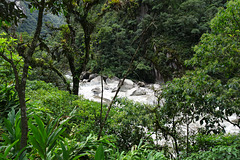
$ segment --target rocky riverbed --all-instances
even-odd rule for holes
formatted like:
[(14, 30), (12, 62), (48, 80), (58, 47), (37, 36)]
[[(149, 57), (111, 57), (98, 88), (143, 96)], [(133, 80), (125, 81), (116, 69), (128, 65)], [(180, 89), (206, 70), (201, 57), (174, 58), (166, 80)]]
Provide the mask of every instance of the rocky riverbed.
[[(126, 97), (131, 100), (142, 103), (149, 104), (155, 104), (157, 99), (154, 95), (154, 89), (160, 89), (160, 85), (158, 84), (146, 84), (142, 82), (135, 83), (131, 80), (130, 79), (126, 79), (118, 94), (118, 97)], [(100, 102), (101, 98), (102, 87), (101, 86), (101, 78), (102, 77), (98, 76), (89, 81), (90, 80), (84, 80), (80, 83), (79, 94), (83, 95), (85, 97), (84, 98), (99, 102)], [(106, 103), (110, 102), (116, 93), (120, 80), (116, 77), (112, 78), (108, 78), (104, 81), (103, 82), (103, 93), (104, 103)]]
[[(136, 82), (136, 83), (129, 79), (126, 79), (118, 95), (118, 97), (125, 97), (136, 102), (153, 105), (157, 103), (157, 98), (156, 98), (154, 90), (161, 90), (161, 86), (158, 84), (146, 84), (143, 82)], [(79, 90), (79, 95), (82, 95), (84, 98), (98, 102), (102, 101), (101, 100), (101, 94), (102, 90), (101, 83), (101, 78), (99, 75), (95, 74), (90, 74), (87, 76), (82, 76), (81, 79)], [(110, 78), (104, 77), (103, 86), (103, 103), (108, 104), (112, 99), (116, 93), (119, 83), (121, 80), (120, 79), (116, 77)], [(228, 122), (225, 121), (221, 124), (226, 127), (226, 132), (229, 133), (233, 134), (235, 133), (239, 133), (239, 128), (234, 126)], [(200, 123), (198, 122), (194, 122), (196, 123), (193, 123), (189, 126), (190, 130), (196, 130), (201, 127)], [(232, 115), (234, 116), (228, 117), (233, 121), (237, 119), (238, 119), (237, 115)], [(71, 75), (67, 73), (66, 77), (70, 79), (71, 79)], [(187, 127), (183, 125), (183, 129)]]

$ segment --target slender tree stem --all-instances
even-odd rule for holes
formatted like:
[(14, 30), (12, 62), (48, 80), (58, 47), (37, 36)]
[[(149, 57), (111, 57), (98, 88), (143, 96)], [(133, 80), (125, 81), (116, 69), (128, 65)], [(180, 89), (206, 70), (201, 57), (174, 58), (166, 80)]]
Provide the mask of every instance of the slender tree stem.
[[(115, 100), (116, 99), (119, 92), (121, 88), (124, 83), (125, 80), (130, 73), (134, 70), (133, 63), (143, 41), (143, 38), (141, 38), (140, 42), (138, 46), (138, 47), (133, 55), (130, 63), (128, 69), (123, 78), (119, 83), (118, 88), (111, 102), (110, 103), (106, 114), (104, 120), (101, 125), (100, 128), (98, 135), (98, 140), (100, 139), (102, 132), (102, 131), (107, 120), (112, 106), (114, 104)], [(144, 35), (152, 24), (152, 22), (143, 32), (141, 35)]]
[(100, 128), (101, 130), (102, 123), (102, 119), (103, 105), (103, 93), (104, 91), (103, 88), (104, 90), (103, 85), (103, 77), (101, 74), (101, 104), (100, 117)]

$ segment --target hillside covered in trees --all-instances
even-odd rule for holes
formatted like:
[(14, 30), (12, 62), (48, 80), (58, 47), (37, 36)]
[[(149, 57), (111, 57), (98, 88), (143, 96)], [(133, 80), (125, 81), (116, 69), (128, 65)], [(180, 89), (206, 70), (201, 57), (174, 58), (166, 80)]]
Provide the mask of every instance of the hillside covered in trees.
[[(240, 159), (240, 21), (240, 0), (172, 0), (166, 1), (144, 0), (26, 0), (22, 1), (14, 0), (2, 0), (0, 4), (0, 149), (0, 159), (24, 159), (101, 160), (120, 160), (211, 159)], [(121, 99), (118, 95), (128, 78), (139, 83), (139, 88), (150, 83), (159, 83), (160, 88), (151, 88), (158, 102), (151, 104), (144, 104), (130, 100), (126, 97)], [(79, 93), (80, 85), (87, 76), (90, 82), (94, 73), (100, 75), (99, 95), (100, 103), (85, 99)], [(121, 79), (114, 91), (114, 96), (110, 102), (103, 103), (105, 84), (117, 77)], [(237, 133), (225, 133), (229, 126), (235, 127)], [(67, 77), (70, 73), (71, 78)]]

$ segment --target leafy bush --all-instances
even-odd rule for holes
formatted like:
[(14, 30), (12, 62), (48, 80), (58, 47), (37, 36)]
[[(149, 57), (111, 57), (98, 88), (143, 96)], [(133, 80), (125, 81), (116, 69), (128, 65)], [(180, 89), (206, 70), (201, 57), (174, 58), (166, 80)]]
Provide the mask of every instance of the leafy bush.
[(37, 114), (39, 116), (43, 119), (47, 120), (48, 116), (55, 118), (62, 117), (72, 117), (66, 124), (67, 129), (71, 134), (71, 136), (75, 137), (79, 142), (82, 138), (86, 138), (90, 133), (97, 133), (99, 124), (100, 114), (100, 104), (96, 102), (89, 101), (77, 96), (69, 94), (68, 92), (60, 90), (56, 87), (55, 88), (52, 84), (48, 84), (42, 81), (28, 81), (27, 94), (28, 99), (29, 97), (28, 106), (28, 111), (30, 116)]
[[(72, 95), (65, 91), (58, 90), (58, 88), (54, 87), (50, 84), (40, 81), (29, 81), (28, 83), (27, 94), (30, 99), (28, 102), (30, 115), (33, 114), (38, 114), (43, 119), (49, 115), (52, 117), (56, 118), (60, 116), (65, 117), (71, 116), (71, 118), (66, 125), (67, 129), (71, 134), (71, 136), (77, 139), (77, 141), (81, 141), (87, 137), (90, 133), (98, 133), (99, 128), (100, 124), (100, 104), (92, 101), (83, 99), (83, 98)], [(153, 123), (152, 122), (147, 107), (138, 103), (135, 103), (126, 99), (118, 99), (117, 101), (120, 105), (112, 108), (109, 118), (106, 124), (105, 135), (116, 135), (117, 141), (117, 146), (121, 148), (120, 150), (130, 150), (132, 145), (137, 145), (144, 136), (145, 141), (148, 141), (153, 144), (152, 140), (150, 136), (146, 134), (146, 127)], [(106, 112), (106, 106), (103, 106), (103, 113), (102, 117), (104, 117)]]
[(105, 136), (98, 140), (96, 135), (91, 134), (85, 137), (80, 140), (75, 139), (74, 136), (70, 136), (65, 132), (66, 128), (65, 125), (69, 118), (66, 119), (60, 118), (55, 119), (48, 117), (48, 120), (40, 119), (37, 115), (33, 114), (28, 123), (30, 129), (29, 134), (28, 145), (27, 149), (28, 153), (21, 154), (23, 150), (20, 151), (20, 139), (21, 135), (20, 124), (20, 112), (16, 113), (13, 109), (9, 114), (7, 119), (5, 119), (5, 131), (3, 135), (2, 135), (4, 140), (0, 146), (0, 153), (1, 159), (16, 159), (16, 160), (25, 158), (32, 159), (38, 159), (40, 158), (44, 160), (48, 159), (59, 160), (65, 160), (82, 159), (84, 160), (89, 159), (93, 159), (100, 144), (103, 144), (103, 148), (108, 148), (104, 152), (106, 157), (110, 156), (111, 151), (115, 148), (115, 140), (113, 136)]
[(212, 150), (208, 151), (197, 153), (192, 154), (190, 157), (186, 158), (186, 160), (191, 160), (193, 159), (198, 160), (207, 159), (222, 160), (220, 159), (229, 160), (238, 160), (240, 157), (240, 145), (238, 144), (239, 145), (225, 146), (217, 146), (210, 149)]
[(12, 109), (16, 109), (16, 111), (19, 105), (19, 101), (17, 96), (17, 92), (16, 94), (15, 89), (13, 85), (0, 85), (0, 121), (3, 120), (4, 116), (6, 118), (8, 114)]
[(231, 145), (235, 143), (240, 143), (240, 135), (221, 135), (204, 135), (200, 134), (195, 138), (195, 142), (196, 141), (192, 147), (192, 151), (195, 152), (204, 151), (208, 151), (210, 148), (223, 145), (226, 146)]
[[(15, 113), (15, 111), (13, 108), (12, 111), (8, 113), (8, 118), (5, 118), (4, 121), (4, 131), (2, 135), (3, 141), (4, 142), (0, 143), (1, 147), (0, 148), (0, 156), (1, 156), (6, 159), (9, 158), (14, 158), (19, 157), (22, 151), (20, 151), (20, 141), (21, 137), (20, 120), (20, 112)], [(6, 150), (3, 150), (4, 149)]]
[(32, 134), (29, 135), (29, 139), (34, 148), (33, 151), (36, 150), (40, 157), (45, 160), (47, 159), (51, 159), (52, 157), (51, 152), (52, 154), (52, 151), (56, 145), (58, 140), (59, 140), (60, 136), (64, 131), (63, 127), (62, 127), (66, 121), (59, 121), (59, 119), (54, 119), (56, 120), (50, 119), (48, 121), (46, 126), (44, 126), (44, 122), (37, 116), (34, 116), (35, 122), (36, 120), (37, 128), (34, 124), (33, 120), (30, 120), (28, 124), (31, 130)]
[(77, 99), (79, 97), (70, 94), (66, 91), (62, 91), (55, 87), (51, 84), (46, 83), (42, 81), (28, 81), (26, 94), (29, 99), (28, 105), (30, 110), (35, 112), (36, 113), (42, 114), (44, 115), (48, 114), (56, 118), (60, 116), (61, 115), (65, 116), (67, 115), (73, 110), (74, 106), (72, 105), (72, 101)]
[(163, 152), (160, 152), (156, 151), (148, 144), (147, 143), (143, 144), (143, 142), (141, 139), (138, 145), (133, 145), (129, 151), (125, 153), (124, 151), (120, 152), (118, 151), (114, 153), (111, 157), (112, 159), (121, 160), (155, 160), (167, 160), (167, 158), (165, 157)]
[[(76, 106), (76, 110), (75, 114), (72, 119), (72, 125), (76, 127), (75, 134), (76, 132), (81, 133), (79, 136), (80, 139), (80, 136), (86, 136), (90, 133), (97, 133), (99, 129), (100, 121), (100, 105), (99, 103), (88, 100), (83, 100), (79, 99), (72, 102), (73, 105)], [(104, 113), (103, 116), (105, 115)]]
[(227, 159), (236, 160), (240, 158), (240, 134), (236, 135), (198, 135), (196, 139), (196, 143), (192, 146), (191, 145), (192, 151), (192, 153), (190, 157), (186, 158), (187, 159), (194, 159), (198, 160), (207, 159), (214, 159), (218, 160), (223, 159)]
[[(109, 118), (106, 125), (106, 134), (112, 134), (116, 135), (117, 139), (117, 146), (122, 150), (130, 150), (133, 145), (138, 145), (141, 139), (143, 139), (149, 143), (153, 145), (153, 141), (151, 137), (150, 138), (151, 132), (151, 128), (153, 124), (152, 117), (151, 119), (151, 114), (146, 105), (140, 104), (124, 98), (120, 98), (116, 100), (116, 103), (110, 114)], [(150, 135), (148, 134), (146, 133), (150, 133)]]

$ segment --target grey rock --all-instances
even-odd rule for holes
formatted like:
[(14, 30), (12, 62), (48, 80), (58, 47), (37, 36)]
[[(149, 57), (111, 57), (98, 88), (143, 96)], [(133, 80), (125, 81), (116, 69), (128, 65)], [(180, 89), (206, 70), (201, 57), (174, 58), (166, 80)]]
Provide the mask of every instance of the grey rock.
[(146, 91), (143, 89), (139, 88), (134, 91), (133, 92), (130, 96), (139, 96), (146, 95)]
[[(125, 79), (125, 80), (123, 84), (120, 89), (121, 92), (126, 92), (131, 89), (134, 88), (135, 85), (133, 81), (129, 79)], [(122, 80), (120, 80), (117, 87), (115, 87), (112, 91), (112, 92), (116, 92)]]
[(89, 80), (86, 79), (82, 80), (82, 83), (87, 83), (88, 81)]
[(240, 122), (240, 118), (239, 117), (237, 118), (230, 121), (237, 124)]
[[(133, 88), (134, 88), (134, 82), (133, 81), (129, 79), (125, 79), (125, 80), (120, 90), (120, 91), (125, 92)], [(119, 85), (121, 82), (120, 80)]]
[(113, 77), (111, 78), (107, 78), (106, 81), (107, 85), (109, 83), (119, 82), (120, 79), (117, 77)]
[(89, 77), (91, 73), (91, 72), (86, 71), (88, 72), (85, 71), (83, 72), (82, 72), (80, 76), (80, 80), (89, 79)]
[(111, 89), (107, 86), (104, 86), (105, 91), (106, 90), (107, 90)]
[(117, 91), (118, 87), (115, 87), (112, 91), (112, 93)]
[(140, 81), (136, 84), (140, 87), (145, 87), (145, 83)]
[(97, 83), (101, 81), (101, 77), (99, 76), (97, 75), (99, 74), (91, 74), (89, 77), (88, 83), (89, 82), (96, 82)]
[(91, 91), (95, 94), (93, 95), (97, 95), (101, 93), (101, 89), (99, 87), (95, 87), (97, 88), (93, 88)]

